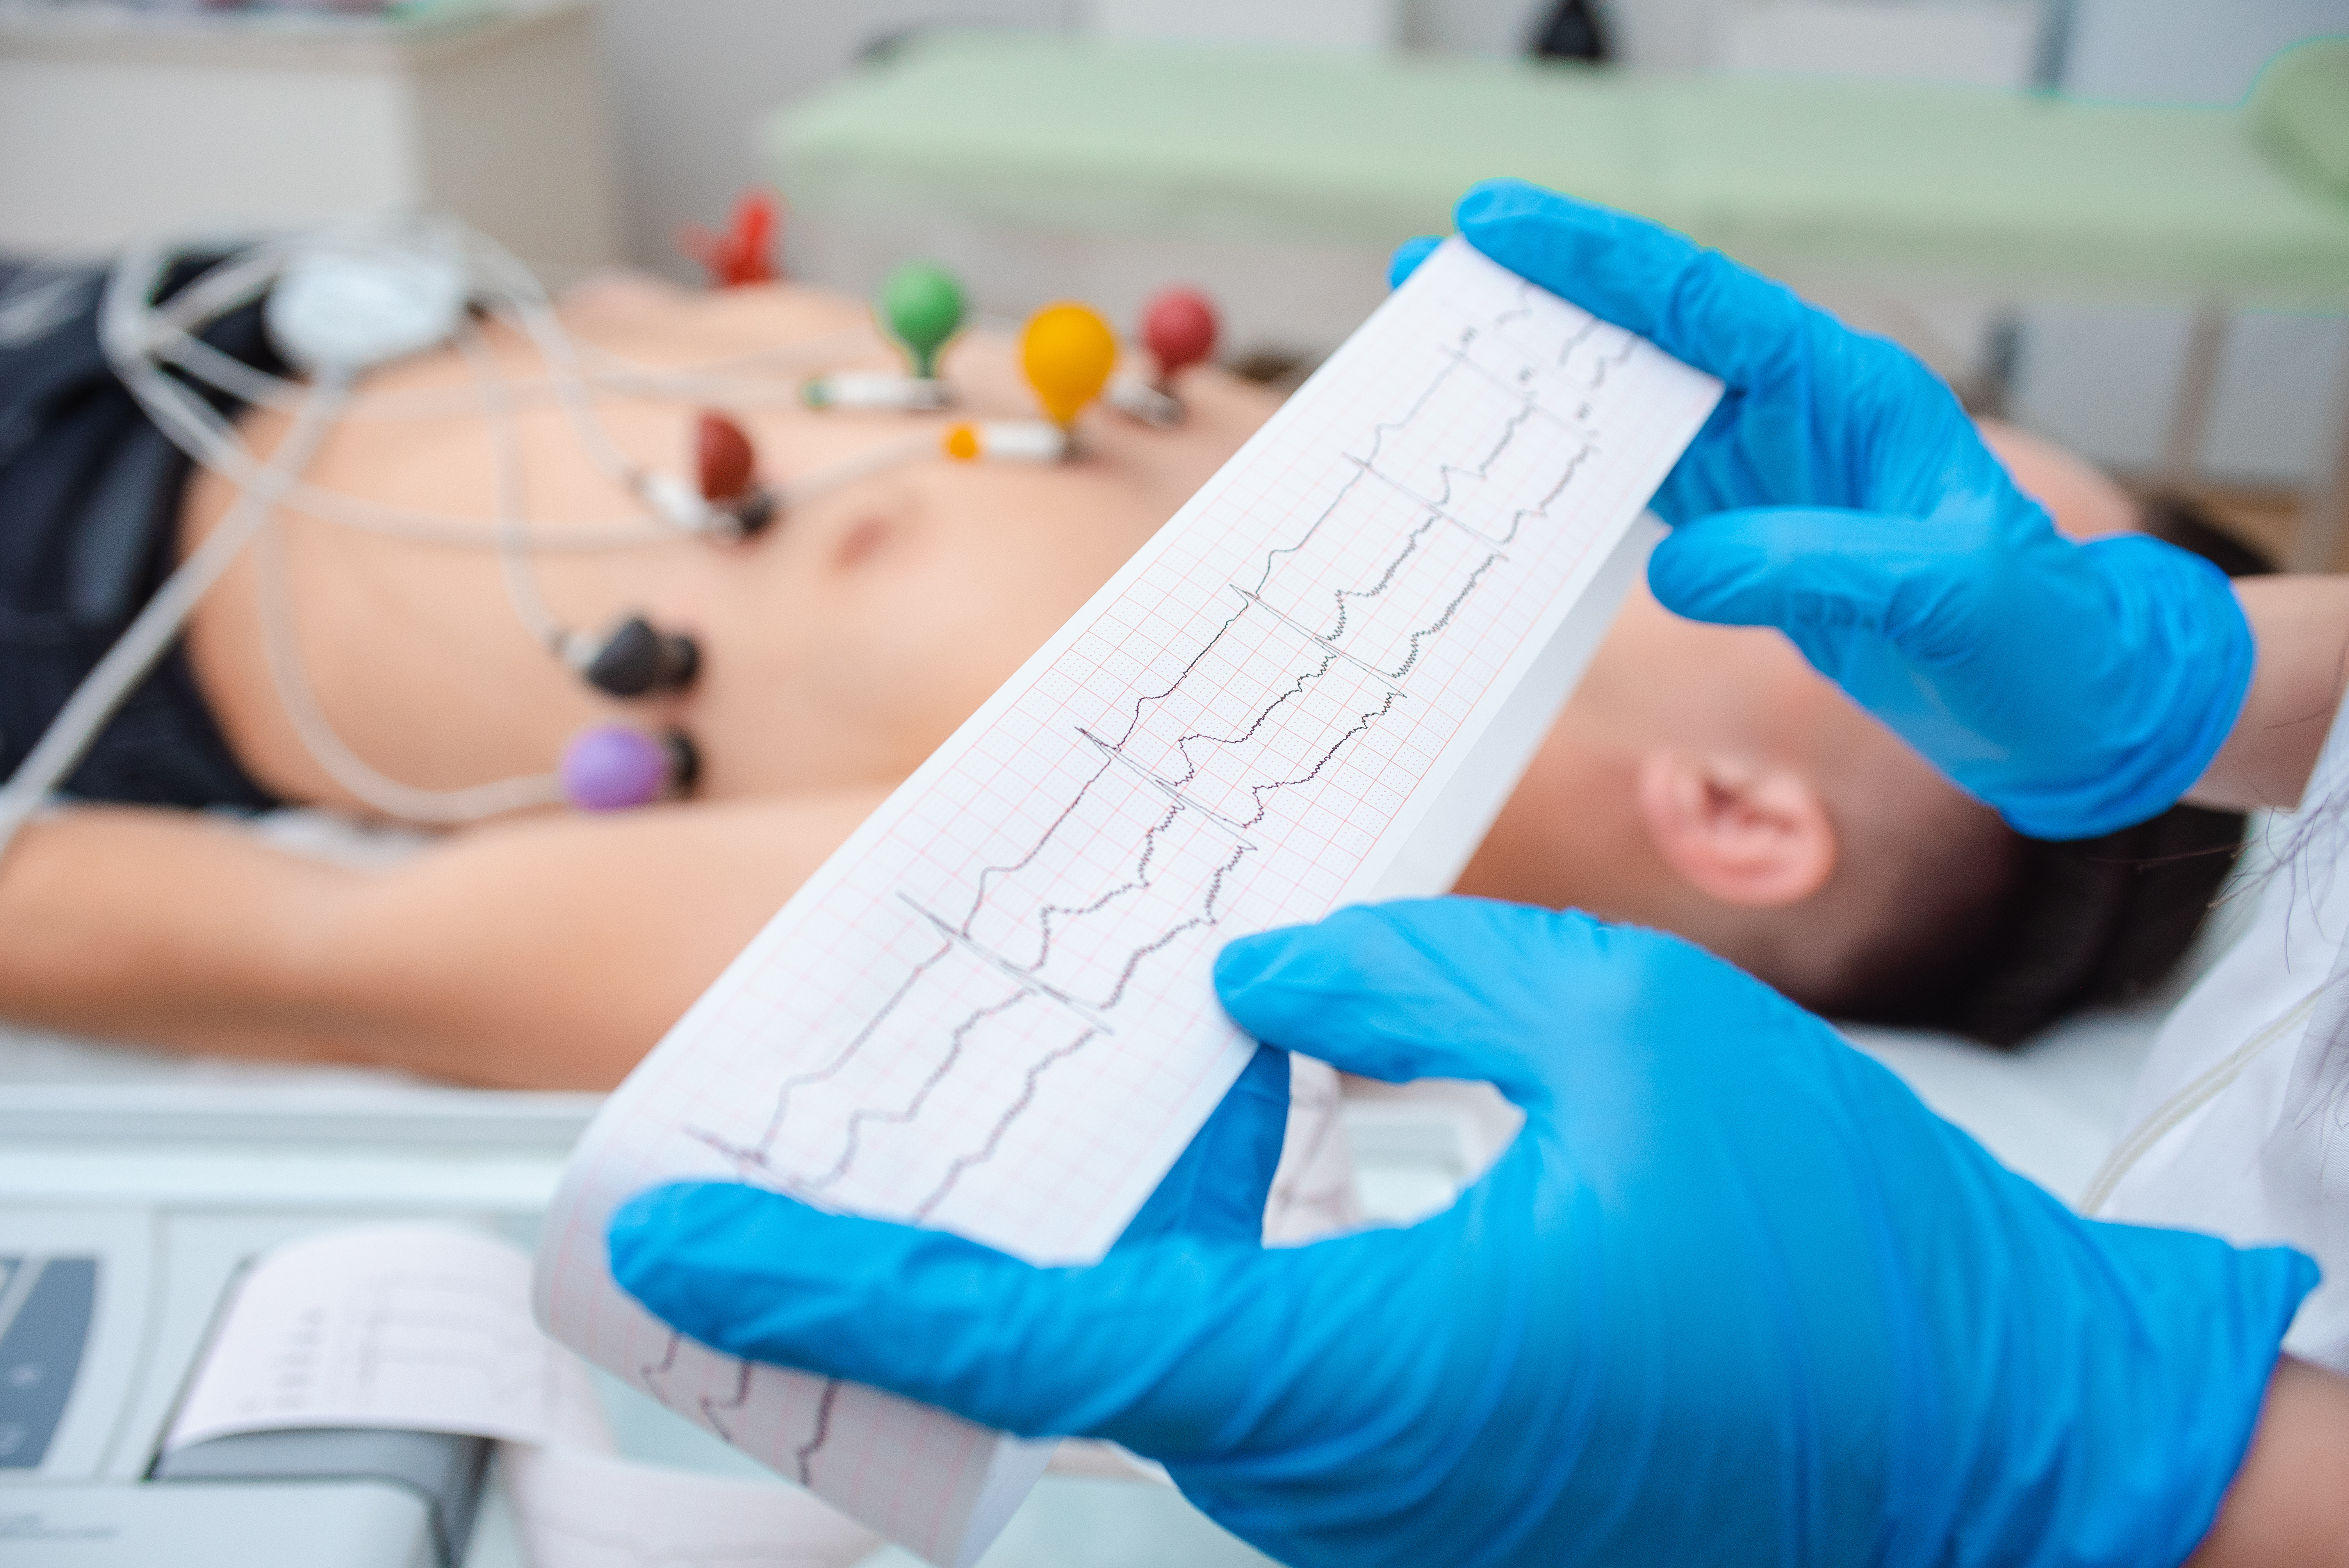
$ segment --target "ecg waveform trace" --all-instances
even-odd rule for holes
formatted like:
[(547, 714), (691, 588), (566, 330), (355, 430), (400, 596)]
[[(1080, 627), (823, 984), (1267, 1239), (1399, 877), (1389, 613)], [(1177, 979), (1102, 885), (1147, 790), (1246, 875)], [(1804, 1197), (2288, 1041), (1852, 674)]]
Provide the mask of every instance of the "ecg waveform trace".
[(1220, 1015), (1208, 976), (1215, 952), (1234, 934), (1315, 916), (1371, 889), (1534, 653), (1547, 644), (1711, 407), (1717, 387), (1631, 336), (1522, 283), (1455, 243), (1440, 251), (1224, 470), (818, 874), (616, 1096), (574, 1157), (539, 1272), (542, 1311), (555, 1333), (718, 1433), (936, 1561), (959, 1561), (1000, 1453), (993, 1435), (867, 1389), (726, 1359), (678, 1337), (619, 1296), (603, 1271), (601, 1232), (612, 1207), (636, 1189), (687, 1174), (742, 1179), (825, 1206), (940, 1225), (1039, 1259), (1087, 1258), (1107, 1247), (1253, 1048)]

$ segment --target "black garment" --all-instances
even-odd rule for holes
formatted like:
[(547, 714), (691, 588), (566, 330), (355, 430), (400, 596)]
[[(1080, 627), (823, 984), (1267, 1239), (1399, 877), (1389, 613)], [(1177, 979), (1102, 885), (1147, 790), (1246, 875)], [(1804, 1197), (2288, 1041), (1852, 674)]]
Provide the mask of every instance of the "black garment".
[(1606, 62), (1613, 57), (1607, 31), (1587, 0), (1558, 0), (1534, 34), (1529, 51), (1537, 57)]
[[(0, 263), (0, 777), (16, 769), (77, 686), (174, 568), (180, 508), (191, 464), (150, 421), (108, 366), (97, 334), (105, 269), (29, 274)], [(247, 774), (225, 743), (177, 642), (122, 706), (63, 787), (73, 797), (131, 803), (262, 810), (279, 803)], [(202, 335), (211, 345), (262, 370), (284, 369), (266, 342), (258, 304), (228, 314)], [(205, 270), (208, 260), (191, 258), (171, 268), (161, 291), (166, 297)], [(234, 412), (234, 401), (200, 387), (223, 414)]]

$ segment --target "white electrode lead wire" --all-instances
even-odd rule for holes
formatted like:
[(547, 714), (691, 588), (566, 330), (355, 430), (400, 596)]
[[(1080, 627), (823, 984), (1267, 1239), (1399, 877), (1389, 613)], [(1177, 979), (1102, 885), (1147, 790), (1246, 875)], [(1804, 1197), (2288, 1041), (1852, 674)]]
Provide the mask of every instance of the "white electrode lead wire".
[(493, 525), (498, 542), (496, 554), (510, 606), (527, 633), (543, 645), (560, 655), (564, 652), (568, 632), (548, 606), (537, 579), (524, 531), (527, 495), (520, 434), (507, 384), (477, 328), (469, 322), (460, 325), (455, 335), (456, 346), (472, 376), (479, 404), (489, 428), (493, 480)]
[[(252, 488), (265, 466), (246, 449), (233, 425), (191, 390), (163, 372), (157, 359), (157, 345), (202, 317), (176, 321), (163, 318), (151, 303), (151, 293), (165, 268), (161, 250), (151, 244), (128, 251), (109, 279), (100, 311), (100, 340), (113, 370), (160, 429), (197, 462), (242, 488)], [(380, 506), (295, 480), (280, 485), (278, 503), (322, 521), (389, 536), (469, 548), (497, 548), (496, 530), (478, 521)], [(604, 550), (673, 542), (681, 531), (667, 522), (647, 521), (613, 524), (593, 523), (530, 530), (530, 544), (533, 550)], [(238, 287), (216, 291), (233, 303), (265, 284), (274, 273), (257, 277), (240, 262), (225, 264)], [(201, 290), (212, 274), (188, 285)]]
[(564, 799), (558, 775), (527, 775), (456, 789), (426, 789), (389, 778), (357, 755), (335, 730), (318, 701), (302, 661), (285, 573), (281, 531), (270, 527), (256, 542), (255, 563), (264, 651), (274, 686), (297, 736), (315, 761), (347, 792), (387, 818), (423, 826), (453, 826), (522, 810), (561, 804)]
[(594, 409), (592, 394), (570, 337), (537, 277), (508, 252), (479, 233), (465, 230), (460, 237), (476, 276), (486, 274), (497, 289), (492, 297), (512, 312), (538, 349), (558, 407), (564, 411), (591, 463), (631, 494), (642, 495), (647, 476), (645, 469), (619, 448)]
[[(264, 289), (290, 255), (289, 244), (274, 242), (214, 268), (159, 308), (150, 300), (171, 253), (152, 243), (126, 252), (109, 277), (101, 309), (101, 340), (118, 376), (166, 435), (200, 464), (241, 487), (250, 488), (264, 466), (246, 449), (233, 424), (160, 366), (161, 358), (237, 396), (297, 385), (253, 371), (194, 337), (214, 310), (234, 308)], [(690, 534), (666, 520), (538, 523), (506, 529), (471, 519), (385, 506), (296, 480), (280, 489), (278, 506), (326, 522), (388, 537), (460, 548), (502, 550), (516, 537), (530, 552), (599, 552), (673, 542)], [(512, 313), (550, 366), (543, 388), (562, 405), (594, 464), (624, 490), (642, 494), (646, 470), (620, 451), (603, 428), (564, 329), (525, 268), (478, 238), (497, 273), (488, 303)], [(886, 441), (777, 488), (785, 508), (894, 466), (936, 455), (935, 438), (916, 437)], [(191, 292), (207, 304), (205, 312), (181, 305)]]
[[(165, 434), (204, 468), (242, 488), (249, 488), (266, 467), (245, 448), (232, 426), (194, 394), (147, 361), (133, 359), (117, 365), (118, 376)], [(279, 502), (285, 508), (340, 527), (413, 542), (473, 549), (496, 549), (497, 529), (481, 521), (386, 507), (297, 480), (284, 486)], [(538, 552), (598, 552), (676, 542), (687, 536), (667, 523), (646, 521), (618, 523), (593, 522), (533, 526), (524, 531), (530, 549)]]

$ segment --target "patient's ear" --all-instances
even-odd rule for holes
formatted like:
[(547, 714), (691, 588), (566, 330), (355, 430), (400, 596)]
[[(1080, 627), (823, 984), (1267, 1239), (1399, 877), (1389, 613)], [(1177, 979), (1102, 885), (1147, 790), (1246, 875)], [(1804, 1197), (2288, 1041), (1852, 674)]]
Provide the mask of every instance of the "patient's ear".
[(1833, 822), (1818, 790), (1809, 777), (1786, 766), (1710, 754), (1657, 750), (1640, 758), (1633, 781), (1637, 808), (1660, 853), (1684, 880), (1713, 899), (1736, 905), (1764, 908), (1795, 903), (1821, 890), (1833, 870), (1837, 849)]

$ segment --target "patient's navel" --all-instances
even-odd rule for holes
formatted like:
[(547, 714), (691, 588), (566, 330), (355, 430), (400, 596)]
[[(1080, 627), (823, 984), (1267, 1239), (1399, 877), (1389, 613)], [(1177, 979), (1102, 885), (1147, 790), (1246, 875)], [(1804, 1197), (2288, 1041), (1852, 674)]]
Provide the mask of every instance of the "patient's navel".
[(901, 550), (921, 536), (931, 521), (930, 500), (916, 486), (897, 480), (864, 488), (862, 493), (844, 498), (838, 515), (849, 520), (833, 536), (827, 548), (833, 571), (845, 573), (864, 566), (883, 553)]
[(861, 515), (840, 535), (833, 551), (835, 567), (844, 571), (857, 567), (878, 552), (889, 542), (892, 528), (889, 519), (877, 513), (867, 512)]

